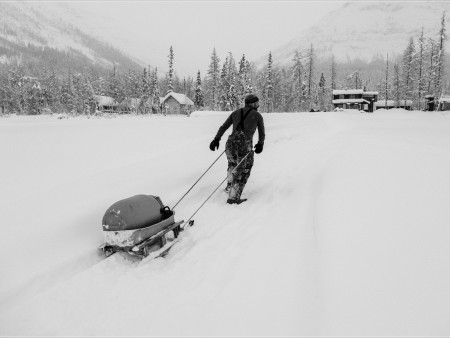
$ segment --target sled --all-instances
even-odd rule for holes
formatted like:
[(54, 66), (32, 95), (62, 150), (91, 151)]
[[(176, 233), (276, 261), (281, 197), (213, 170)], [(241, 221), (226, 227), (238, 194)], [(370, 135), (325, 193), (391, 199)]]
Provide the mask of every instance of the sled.
[[(108, 208), (103, 218), (102, 224), (105, 241), (98, 249), (107, 257), (117, 252), (124, 252), (134, 256), (145, 258), (152, 252), (156, 252), (158, 256), (165, 256), (178, 238), (180, 232), (184, 229), (183, 225), (184, 221), (180, 221), (176, 222), (174, 218), (174, 212), (168, 207), (164, 205), (159, 197), (148, 195), (137, 195), (132, 197), (119, 201)], [(173, 236), (165, 238), (171, 231)], [(189, 225), (193, 226), (193, 221), (189, 221)]]

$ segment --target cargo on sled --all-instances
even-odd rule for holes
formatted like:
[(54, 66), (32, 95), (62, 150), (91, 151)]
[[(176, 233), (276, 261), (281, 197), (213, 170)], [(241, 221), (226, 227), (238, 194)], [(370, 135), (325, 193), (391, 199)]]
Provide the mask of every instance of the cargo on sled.
[[(137, 256), (146, 257), (152, 252), (160, 250), (166, 246), (167, 242), (166, 235), (172, 233), (171, 237), (167, 236), (170, 239), (177, 238), (182, 228), (183, 221), (176, 222), (174, 216), (175, 213), (168, 207), (164, 205), (159, 197), (150, 195), (138, 195), (118, 201), (109, 207), (104, 215), (102, 222), (102, 226), (105, 242), (99, 249), (108, 256), (116, 252), (121, 251)], [(164, 254), (164, 250), (158, 254), (160, 255)]]

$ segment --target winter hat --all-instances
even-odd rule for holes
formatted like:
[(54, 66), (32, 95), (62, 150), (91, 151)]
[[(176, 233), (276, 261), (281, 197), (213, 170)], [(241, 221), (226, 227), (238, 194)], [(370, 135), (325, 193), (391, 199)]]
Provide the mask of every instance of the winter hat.
[(246, 106), (248, 104), (254, 103), (259, 101), (259, 99), (256, 95), (252, 94), (248, 94), (245, 98), (244, 102), (245, 102)]

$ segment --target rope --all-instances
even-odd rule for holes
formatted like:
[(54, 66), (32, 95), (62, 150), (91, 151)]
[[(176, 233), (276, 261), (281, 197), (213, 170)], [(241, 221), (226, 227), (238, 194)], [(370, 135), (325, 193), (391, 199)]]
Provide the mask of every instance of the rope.
[(249, 154), (253, 152), (253, 150), (249, 151), (236, 166), (226, 177), (217, 187), (209, 196), (200, 206), (194, 213), (184, 224), (183, 228), (187, 225), (196, 214), (206, 203), (212, 196), (220, 187), (229, 177), (231, 175), (232, 175), (239, 166), (245, 159)]
[(172, 208), (173, 211), (175, 208), (194, 187), (202, 178), (211, 168), (219, 159), (225, 152), (225, 149), (218, 157), (209, 167), (200, 177), (191, 187)]

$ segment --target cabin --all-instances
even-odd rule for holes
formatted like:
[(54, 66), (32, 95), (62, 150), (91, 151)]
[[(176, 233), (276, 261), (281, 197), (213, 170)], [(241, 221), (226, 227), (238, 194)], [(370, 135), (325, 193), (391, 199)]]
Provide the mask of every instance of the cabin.
[(180, 93), (176, 93), (171, 91), (170, 90), (165, 97), (160, 100), (162, 108), (164, 114), (184, 114), (189, 115), (195, 103), (185, 95)]
[(378, 98), (378, 92), (366, 92), (362, 89), (351, 89), (349, 90), (333, 90), (333, 98), (332, 102), (334, 106), (334, 109), (352, 109), (369, 112), (374, 112), (374, 104)]
[(450, 95), (446, 95), (442, 97), (441, 97), (438, 102), (438, 106), (437, 110), (440, 111), (450, 111)]
[(94, 95), (94, 98), (97, 106), (97, 110), (104, 112), (115, 112), (117, 111), (119, 106), (118, 102), (111, 97), (107, 96), (99, 95)]
[(412, 100), (401, 100), (396, 103), (394, 100), (381, 100), (375, 103), (376, 110), (377, 109), (392, 109), (396, 108), (408, 110), (411, 110), (413, 104)]

